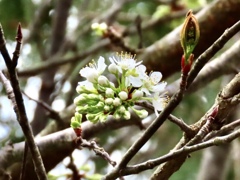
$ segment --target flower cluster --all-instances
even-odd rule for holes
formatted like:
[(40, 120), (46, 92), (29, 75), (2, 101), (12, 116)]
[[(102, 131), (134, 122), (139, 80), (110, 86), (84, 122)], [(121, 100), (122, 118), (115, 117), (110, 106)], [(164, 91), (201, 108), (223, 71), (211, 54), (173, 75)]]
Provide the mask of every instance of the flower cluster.
[[(71, 121), (71, 125), (74, 129), (81, 125), (82, 114), (86, 115), (86, 118), (93, 123), (105, 121), (110, 114), (117, 119), (121, 118), (126, 119), (130, 119), (130, 110), (134, 111), (141, 119), (147, 117), (148, 113), (145, 109), (138, 110), (134, 106), (136, 102), (145, 101), (152, 103), (156, 114), (163, 109), (166, 103), (166, 98), (163, 94), (167, 82), (160, 82), (162, 78), (162, 74), (159, 72), (152, 72), (148, 75), (147, 75), (145, 66), (135, 60), (133, 56), (122, 53), (114, 57), (109, 58), (110, 63), (108, 68), (103, 57), (100, 57), (97, 62), (92, 62), (86, 67), (80, 70), (80, 75), (87, 80), (78, 83), (76, 90), (79, 95), (74, 99), (74, 103), (76, 106), (76, 112)], [(104, 73), (107, 68), (108, 72), (115, 77), (116, 84), (110, 81), (104, 74)]]

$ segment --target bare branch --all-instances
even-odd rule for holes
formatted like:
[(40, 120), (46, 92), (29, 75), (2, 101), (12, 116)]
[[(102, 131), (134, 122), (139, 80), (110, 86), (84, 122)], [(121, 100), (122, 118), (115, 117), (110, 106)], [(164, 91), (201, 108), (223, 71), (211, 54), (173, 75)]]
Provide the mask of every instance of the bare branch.
[(220, 137), (216, 137), (213, 139), (194, 145), (190, 146), (186, 146), (177, 150), (171, 152), (158, 158), (151, 160), (149, 160), (140, 164), (132, 166), (129, 166), (121, 170), (121, 171), (120, 175), (124, 176), (122, 175), (136, 174), (146, 170), (151, 169), (165, 162), (175, 158), (181, 155), (185, 155), (211, 146), (217, 146), (228, 143), (237, 138), (240, 137), (240, 129), (236, 131), (224, 136)]
[[(33, 159), (34, 167), (35, 167), (35, 171), (38, 177), (38, 179), (44, 180), (45, 179), (47, 180), (47, 177), (45, 169), (42, 160), (39, 150), (35, 143), (31, 128), (29, 124), (25, 109), (21, 92), (15, 69), (18, 56), (14, 58), (17, 58), (13, 61), (12, 61), (7, 50), (5, 46), (5, 40), (2, 27), (0, 24), (0, 50), (7, 66), (11, 83), (15, 97), (17, 108), (14, 109), (19, 123), (22, 129), (28, 143)], [(21, 44), (21, 36), (20, 38), (21, 32), (21, 27), (19, 27), (18, 32), (17, 40), (19, 41), (17, 46), (17, 50), (19, 48), (20, 50), (19, 44)]]
[(97, 155), (98, 155), (103, 158), (114, 167), (116, 164), (116, 162), (112, 160), (111, 159), (108, 153), (102, 148), (97, 145), (95, 141), (91, 140), (93, 141), (88, 141), (84, 139), (81, 137), (77, 137), (76, 142), (79, 145), (83, 147), (85, 147), (89, 148), (89, 149), (94, 151), (96, 154)]

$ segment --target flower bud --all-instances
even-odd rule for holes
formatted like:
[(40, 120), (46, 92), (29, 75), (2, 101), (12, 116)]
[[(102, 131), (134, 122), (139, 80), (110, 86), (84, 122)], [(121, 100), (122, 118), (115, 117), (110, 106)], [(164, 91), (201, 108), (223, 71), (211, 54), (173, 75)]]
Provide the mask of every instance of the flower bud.
[(131, 116), (130, 112), (129, 111), (125, 111), (123, 117), (125, 118), (123, 119), (129, 120)]
[(114, 99), (113, 100), (113, 105), (116, 106), (120, 106), (122, 103), (120, 98), (116, 98)]
[(99, 117), (98, 114), (88, 114), (87, 113), (86, 118), (93, 123), (97, 123), (99, 121)]
[(143, 109), (144, 110), (139, 110), (137, 114), (140, 118), (146, 118), (148, 116), (148, 112), (147, 111)]
[(71, 118), (71, 127), (75, 129), (75, 128), (79, 128), (81, 126), (82, 116), (82, 115), (76, 112), (74, 117)]
[(119, 96), (121, 100), (126, 100), (128, 98), (128, 94), (124, 91), (122, 91), (117, 95)]
[(139, 99), (143, 97), (143, 92), (139, 90), (135, 90), (132, 94), (132, 99)]
[(102, 86), (108, 86), (109, 84), (109, 80), (104, 76), (102, 75), (98, 77), (98, 84)]
[(187, 13), (185, 21), (182, 28), (180, 38), (182, 47), (184, 51), (184, 55), (186, 60), (188, 59), (190, 55), (193, 51), (198, 42), (200, 35), (199, 25), (197, 20), (195, 16), (193, 15), (191, 10)]
[(119, 112), (121, 113), (125, 113), (126, 109), (125, 107), (121, 105), (118, 109)]
[(106, 100), (105, 98), (105, 103), (109, 105), (112, 105), (113, 103), (113, 99), (111, 98), (107, 98)]
[(80, 123), (75, 121), (73, 116), (71, 120), (71, 125), (70, 126), (75, 129), (76, 128), (80, 127), (82, 125)]
[(109, 112), (110, 110), (110, 106), (106, 105), (104, 107), (104, 111)]
[(113, 74), (117, 74), (119, 70), (118, 71), (118, 66), (117, 65), (112, 63), (112, 65), (111, 63), (108, 67), (108, 71)]
[(97, 94), (98, 92), (96, 91), (98, 90), (93, 87), (89, 88), (91, 87), (87, 87), (84, 85), (78, 85), (76, 89), (77, 93), (80, 94), (84, 93), (89, 94), (90, 93)]
[(85, 94), (82, 94), (78, 96), (75, 98), (74, 99), (74, 104), (76, 105), (80, 105), (86, 102), (87, 98), (87, 94), (83, 93)]
[(113, 89), (109, 88), (106, 88), (106, 92), (105, 90), (106, 97), (110, 98), (111, 96), (111, 98), (114, 97), (114, 93)]

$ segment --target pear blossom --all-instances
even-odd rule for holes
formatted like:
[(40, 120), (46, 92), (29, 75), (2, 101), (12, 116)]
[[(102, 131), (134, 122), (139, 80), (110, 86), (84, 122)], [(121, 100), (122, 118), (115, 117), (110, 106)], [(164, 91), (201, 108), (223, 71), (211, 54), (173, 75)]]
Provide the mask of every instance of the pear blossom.
[(80, 74), (81, 76), (86, 78), (89, 82), (94, 83), (96, 83), (98, 78), (105, 70), (107, 66), (105, 63), (105, 59), (104, 58), (100, 56), (100, 58), (98, 60), (97, 65), (95, 62), (90, 64), (89, 63), (89, 67), (86, 67), (80, 70)]
[[(74, 103), (76, 106), (76, 113), (71, 122), (71, 126), (76, 128), (81, 125), (80, 117), (84, 114), (87, 119), (93, 123), (102, 122), (106, 120), (109, 115), (111, 115), (116, 119), (131, 119), (131, 114), (129, 109), (132, 109), (140, 118), (144, 118), (148, 116), (148, 112), (144, 109), (135, 109), (134, 106), (137, 102), (146, 101), (150, 102), (154, 106), (154, 111), (158, 116), (158, 112), (163, 110), (167, 101), (164, 91), (167, 83), (165, 82), (161, 82), (162, 74), (156, 71), (152, 72), (148, 75), (146, 72), (147, 67), (142, 64), (142, 61), (138, 62), (129, 54), (125, 54), (121, 53), (119, 56), (109, 57), (110, 64), (107, 68), (104, 57), (100, 57), (96, 63), (94, 62), (80, 70), (80, 75), (86, 79), (86, 80), (79, 82), (76, 90), (79, 95), (74, 99)], [(116, 82), (114, 83), (103, 74), (107, 69), (110, 74), (114, 75)]]
[(130, 84), (134, 87), (140, 87), (142, 86), (144, 81), (147, 77), (146, 72), (146, 66), (145, 66), (141, 64), (142, 65), (140, 65), (135, 68), (136, 72), (139, 75), (137, 76), (130, 76), (128, 77), (129, 81)]
[(167, 102), (166, 96), (165, 94), (161, 94), (160, 96), (160, 92), (155, 92), (152, 99), (152, 104), (154, 108), (154, 111), (157, 117), (159, 115), (158, 111), (162, 111), (164, 108)]
[(141, 64), (142, 62), (143, 61), (137, 62), (136, 61), (132, 56), (131, 56), (127, 54), (122, 54), (116, 57), (110, 57), (109, 59), (112, 64), (116, 64), (117, 66), (118, 71), (121, 73), (124, 71), (130, 70), (135, 68), (137, 66)]
[(149, 75), (151, 76), (145, 76), (143, 80), (143, 86), (142, 84), (141, 90), (147, 94), (147, 95), (151, 95), (150, 91), (151, 92), (162, 92), (165, 88), (167, 83), (165, 82), (160, 82), (162, 78), (162, 74), (159, 72), (153, 72)]

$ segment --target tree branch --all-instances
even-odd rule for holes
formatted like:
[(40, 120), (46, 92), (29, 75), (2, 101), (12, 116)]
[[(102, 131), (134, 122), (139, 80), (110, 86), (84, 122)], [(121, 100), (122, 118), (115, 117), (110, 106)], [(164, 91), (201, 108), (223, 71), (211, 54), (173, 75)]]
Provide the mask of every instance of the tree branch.
[(22, 39), (21, 26), (18, 27), (18, 32), (16, 40), (17, 40), (17, 44), (15, 54), (12, 61), (9, 55), (5, 45), (5, 40), (2, 27), (0, 24), (0, 50), (7, 66), (9, 74), (10, 80), (13, 90), (14, 97), (15, 99), (17, 108), (14, 108), (19, 123), (25, 136), (28, 143), (31, 154), (32, 154), (35, 171), (37, 175), (39, 180), (47, 180), (47, 176), (38, 147), (36, 145), (33, 136), (32, 131), (28, 122), (28, 119), (26, 113), (20, 88), (16, 73), (15, 68), (16, 67), (19, 53), (21, 41)]
[(121, 176), (133, 174), (137, 174), (143, 171), (150, 169), (152, 169), (157, 166), (163, 163), (182, 155), (185, 155), (199, 150), (212, 146), (218, 146), (224, 144), (229, 143), (233, 140), (239, 137), (240, 137), (240, 129), (238, 129), (238, 130), (227, 135), (219, 137), (216, 137), (212, 139), (205, 142), (204, 142), (190, 146), (186, 146), (174, 151), (155, 159), (149, 160), (145, 162), (133, 166), (129, 166), (121, 170), (120, 174)]

